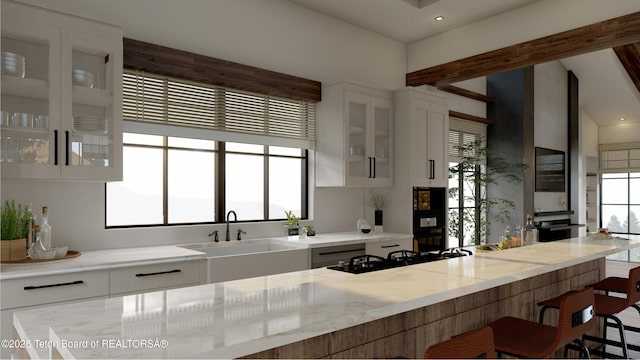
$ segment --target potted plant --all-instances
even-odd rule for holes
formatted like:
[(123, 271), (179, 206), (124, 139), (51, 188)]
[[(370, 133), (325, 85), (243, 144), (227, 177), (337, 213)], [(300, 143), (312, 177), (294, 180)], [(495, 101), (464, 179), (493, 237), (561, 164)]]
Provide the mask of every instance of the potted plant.
[(0, 233), (1, 245), (0, 252), (2, 261), (16, 261), (26, 259), (27, 244), (26, 239), (30, 226), (32, 215), (28, 207), (21, 204), (16, 205), (14, 200), (7, 201), (0, 211)]
[(304, 233), (308, 236), (315, 236), (316, 232), (315, 233), (315, 229), (313, 225), (305, 225), (303, 228)]
[(381, 232), (383, 224), (383, 208), (387, 206), (388, 202), (388, 198), (387, 194), (384, 194), (376, 191), (370, 190), (368, 200), (368, 205), (374, 209), (375, 225), (376, 232)]
[(294, 211), (285, 211), (286, 216), (287, 218), (287, 222), (284, 226), (285, 230), (285, 234), (289, 236), (295, 235), (299, 235), (299, 224), (300, 218), (296, 216), (293, 212)]

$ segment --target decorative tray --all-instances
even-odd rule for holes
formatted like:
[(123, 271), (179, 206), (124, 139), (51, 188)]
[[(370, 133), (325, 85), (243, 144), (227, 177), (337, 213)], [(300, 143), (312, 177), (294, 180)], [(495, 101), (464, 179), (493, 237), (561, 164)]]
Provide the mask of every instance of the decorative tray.
[(27, 264), (30, 263), (35, 263), (48, 262), (61, 260), (68, 259), (80, 256), (82, 254), (78, 251), (75, 251), (69, 250), (65, 256), (63, 257), (51, 259), (34, 259), (28, 258), (20, 260), (6, 261), (2, 261), (2, 263)]

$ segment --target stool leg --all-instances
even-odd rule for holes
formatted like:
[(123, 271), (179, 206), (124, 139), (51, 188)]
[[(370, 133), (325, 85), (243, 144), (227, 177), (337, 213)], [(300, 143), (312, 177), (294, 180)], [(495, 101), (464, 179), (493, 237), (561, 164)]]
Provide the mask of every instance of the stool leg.
[(615, 316), (609, 316), (605, 317), (605, 323), (609, 317), (610, 318), (617, 324), (620, 336), (620, 340), (624, 358), (629, 359), (628, 354), (627, 345), (625, 335), (624, 326), (620, 320)]
[(583, 341), (579, 339), (575, 339), (574, 341), (578, 344), (581, 350), (581, 354), (584, 354), (586, 359), (590, 359), (590, 353), (586, 345)]

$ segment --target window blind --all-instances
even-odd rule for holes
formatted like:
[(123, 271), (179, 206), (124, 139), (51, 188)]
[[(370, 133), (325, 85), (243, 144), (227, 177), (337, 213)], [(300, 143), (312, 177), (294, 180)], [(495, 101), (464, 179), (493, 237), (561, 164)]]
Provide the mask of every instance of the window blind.
[[(464, 153), (461, 150), (462, 147), (469, 145), (477, 141), (486, 139), (486, 124), (479, 123), (455, 118), (450, 118), (449, 125), (449, 162), (459, 162), (463, 156), (475, 156), (476, 154), (472, 151)], [(483, 159), (481, 163), (484, 164), (487, 159)], [(481, 145), (486, 147), (486, 144)]]
[(599, 145), (600, 159), (600, 173), (606, 173), (631, 172), (640, 172), (640, 143), (634, 142), (632, 143), (604, 144)]
[(186, 129), (206, 130), (219, 138), (213, 140), (227, 140), (226, 135), (234, 141), (243, 141), (268, 145), (299, 147), (311, 149), (315, 148), (315, 104), (303, 101), (290, 100), (223, 87), (197, 83), (179, 79), (137, 71), (125, 70), (123, 77), (123, 119), (128, 122), (161, 125), (177, 129), (179, 133), (184, 133)]

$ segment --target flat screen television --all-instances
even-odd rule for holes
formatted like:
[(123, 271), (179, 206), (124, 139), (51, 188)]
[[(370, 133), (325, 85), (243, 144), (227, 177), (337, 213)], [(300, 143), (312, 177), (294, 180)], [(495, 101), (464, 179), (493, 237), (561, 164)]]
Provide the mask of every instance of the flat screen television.
[(535, 192), (565, 192), (565, 152), (557, 150), (535, 147)]

